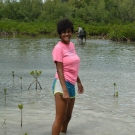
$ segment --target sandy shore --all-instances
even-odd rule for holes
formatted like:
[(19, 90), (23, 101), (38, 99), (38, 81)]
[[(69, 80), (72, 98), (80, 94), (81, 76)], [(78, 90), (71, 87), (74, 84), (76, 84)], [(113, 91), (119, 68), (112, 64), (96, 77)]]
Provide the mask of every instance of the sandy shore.
[[(82, 117), (78, 117), (80, 118), (73, 118), (70, 123), (68, 128), (67, 135), (115, 135), (134, 135), (135, 131), (131, 133), (131, 132), (128, 131), (132, 131), (132, 127), (129, 127), (129, 125), (124, 123), (122, 124), (119, 123), (121, 122), (118, 122), (120, 127), (117, 127), (117, 123), (114, 121), (107, 120), (105, 119), (104, 121), (99, 119), (93, 118), (90, 119), (92, 120), (87, 120)], [(0, 128), (0, 135), (24, 135), (24, 133), (28, 133), (28, 135), (51, 135), (51, 128), (53, 121), (53, 119), (51, 115), (49, 117), (44, 116), (43, 118), (40, 116), (37, 117), (37, 120), (32, 120), (32, 118), (29, 122), (25, 120), (23, 123), (23, 125), (21, 129), (20, 124), (15, 124), (7, 121), (7, 125)], [(61, 135), (64, 135), (64, 133), (61, 133)]]

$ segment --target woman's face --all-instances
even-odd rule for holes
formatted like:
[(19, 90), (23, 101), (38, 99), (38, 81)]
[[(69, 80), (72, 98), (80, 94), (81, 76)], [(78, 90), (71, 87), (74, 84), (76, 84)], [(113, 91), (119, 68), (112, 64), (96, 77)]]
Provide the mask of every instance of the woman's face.
[(62, 31), (61, 36), (60, 34), (61, 40), (62, 42), (66, 44), (69, 44), (72, 33), (71, 29), (69, 28), (67, 29), (65, 30), (67, 31)]

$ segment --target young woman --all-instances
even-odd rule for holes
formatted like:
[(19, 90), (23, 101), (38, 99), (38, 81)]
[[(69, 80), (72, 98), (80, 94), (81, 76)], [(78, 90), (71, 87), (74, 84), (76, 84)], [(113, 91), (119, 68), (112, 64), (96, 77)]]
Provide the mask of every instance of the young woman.
[(74, 46), (74, 45), (71, 41), (70, 43), (70, 39), (74, 30), (73, 25), (73, 24), (70, 20), (66, 19), (62, 19), (64, 20), (59, 21), (57, 25), (57, 31), (60, 37), (61, 41), (58, 42), (55, 46), (52, 52), (53, 59), (56, 66), (56, 72), (55, 77), (52, 88), (55, 99), (56, 111), (56, 115), (55, 120), (52, 127), (52, 135), (59, 135), (61, 131), (65, 133), (67, 131), (67, 127), (72, 115), (72, 111), (74, 106), (75, 100), (75, 85), (77, 81), (78, 91), (80, 94), (83, 93), (84, 90), (80, 79), (78, 75), (79, 66), (80, 62), (80, 59), (76, 53)]

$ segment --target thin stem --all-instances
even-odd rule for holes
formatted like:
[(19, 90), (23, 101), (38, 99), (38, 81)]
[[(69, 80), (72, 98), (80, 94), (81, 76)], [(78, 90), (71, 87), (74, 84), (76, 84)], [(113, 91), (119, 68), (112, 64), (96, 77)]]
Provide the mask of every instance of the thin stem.
[(39, 81), (36, 80), (40, 87), (41, 90), (42, 88), (40, 84)]
[(116, 95), (115, 92), (115, 85), (114, 88), (114, 97)]
[(28, 90), (29, 90), (31, 86), (36, 80), (32, 82), (29, 86)]
[(21, 111), (21, 128), (22, 126), (22, 109)]
[(4, 126), (5, 125), (6, 127), (6, 119), (4, 119), (4, 122), (2, 126)]
[(21, 91), (22, 89), (22, 79), (21, 81)]
[(5, 107), (6, 105), (6, 93), (5, 95)]
[(37, 89), (37, 78), (36, 80), (36, 91)]

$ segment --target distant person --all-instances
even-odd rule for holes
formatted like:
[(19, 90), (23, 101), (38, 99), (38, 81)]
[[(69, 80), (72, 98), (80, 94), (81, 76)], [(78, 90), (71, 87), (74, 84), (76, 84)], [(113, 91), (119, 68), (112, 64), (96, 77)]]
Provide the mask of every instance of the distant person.
[(86, 42), (86, 32), (84, 28), (82, 28), (83, 33), (82, 31), (83, 38), (85, 39)]
[(77, 31), (78, 35), (78, 38), (82, 39), (82, 33), (81, 35), (82, 29), (79, 25), (78, 27), (78, 33)]
[(86, 42), (86, 32), (84, 28), (81, 28), (79, 25), (78, 30), (78, 38), (80, 38), (83, 42), (83, 38), (84, 38)]
[(63, 19), (57, 23), (57, 33), (58, 33), (61, 40), (56, 44), (52, 52), (53, 60), (55, 64), (56, 68), (56, 72), (55, 77), (52, 88), (55, 99), (56, 114), (55, 119), (55, 120), (52, 127), (52, 135), (59, 135), (60, 133), (61, 132), (66, 133), (67, 131), (68, 124), (72, 116), (72, 112), (74, 107), (75, 99), (75, 85), (77, 82), (78, 91), (81, 95), (82, 94), (84, 90), (80, 79), (78, 75), (80, 62), (80, 59), (76, 52), (74, 44), (70, 41), (73, 31), (74, 31), (73, 24), (70, 20), (66, 19)]

